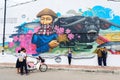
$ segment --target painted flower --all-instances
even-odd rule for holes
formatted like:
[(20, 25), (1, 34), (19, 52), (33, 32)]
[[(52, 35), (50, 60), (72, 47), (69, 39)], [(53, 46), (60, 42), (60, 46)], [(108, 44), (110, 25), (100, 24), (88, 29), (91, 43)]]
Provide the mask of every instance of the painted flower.
[(32, 38), (32, 34), (26, 34), (25, 37), (26, 40), (30, 40)]
[(74, 36), (71, 32), (71, 34), (68, 34), (68, 37), (71, 41), (74, 37)]
[(64, 33), (64, 28), (58, 28), (60, 29), (56, 30), (56, 33), (59, 35)]
[(27, 45), (25, 41), (23, 41), (20, 43), (20, 47), (22, 47), (26, 48), (26, 47), (28, 44)]
[(63, 34), (64, 32), (64, 28), (60, 28), (59, 30), (60, 34)]
[(55, 26), (54, 29), (58, 35), (65, 33), (64, 32), (64, 28), (58, 27), (60, 26)]
[(8, 48), (12, 48), (14, 46), (14, 42), (9, 42), (8, 46), (10, 47)]
[(29, 29), (28, 34), (33, 34), (32, 30), (30, 30)]
[(80, 35), (78, 35), (78, 38), (80, 38)]
[(66, 29), (66, 32), (64, 32), (68, 34), (72, 31), (70, 29)]
[(27, 53), (30, 54), (36, 54), (36, 45), (34, 44), (29, 44), (28, 48), (27, 49)]
[(19, 39), (20, 42), (25, 40), (25, 35), (21, 35), (20, 34)]
[(14, 42), (18, 41), (19, 37), (18, 39), (18, 36), (14, 36), (13, 39)]
[(55, 30), (58, 35), (59, 33), (59, 26), (55, 26), (54, 29)]
[(36, 45), (34, 44), (29, 45), (31, 46), (31, 50), (35, 50), (36, 49)]
[(33, 34), (31, 30), (29, 30), (27, 34), (25, 36), (26, 40), (31, 40), (32, 36), (32, 34)]
[(54, 28), (54, 30), (59, 30), (59, 26), (56, 25)]

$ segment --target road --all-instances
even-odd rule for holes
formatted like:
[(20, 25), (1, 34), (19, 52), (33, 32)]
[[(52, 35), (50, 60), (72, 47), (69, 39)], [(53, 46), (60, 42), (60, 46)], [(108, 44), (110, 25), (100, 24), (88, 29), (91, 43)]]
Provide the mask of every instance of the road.
[(120, 80), (120, 74), (107, 73), (93, 72), (86, 72), (80, 71), (64, 70), (49, 70), (46, 72), (42, 72), (36, 71), (32, 72), (31, 71), (29, 75), (21, 75), (16, 73), (16, 69), (14, 68), (0, 68), (0, 80)]

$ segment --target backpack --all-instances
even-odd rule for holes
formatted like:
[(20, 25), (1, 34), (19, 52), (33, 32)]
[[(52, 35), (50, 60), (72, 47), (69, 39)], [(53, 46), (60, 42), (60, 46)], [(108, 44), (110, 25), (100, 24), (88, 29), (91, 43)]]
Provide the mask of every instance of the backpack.
[(18, 60), (19, 58), (19, 62), (23, 62), (23, 57), (19, 57)]

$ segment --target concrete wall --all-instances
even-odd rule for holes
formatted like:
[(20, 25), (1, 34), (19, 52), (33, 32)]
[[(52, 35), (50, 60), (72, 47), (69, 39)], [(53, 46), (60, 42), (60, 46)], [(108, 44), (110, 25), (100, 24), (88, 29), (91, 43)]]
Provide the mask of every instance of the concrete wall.
[[(94, 58), (86, 59), (72, 59), (72, 60), (71, 64), (74, 65), (80, 65), (93, 66), (97, 66), (98, 65), (97, 62), (97, 56), (96, 54)], [(109, 54), (107, 60), (107, 65), (109, 66), (113, 66), (120, 67), (120, 61), (119, 63), (120, 59), (120, 55), (117, 55)], [(16, 63), (16, 59), (18, 59), (14, 56), (9, 54), (8, 56), (8, 54), (2, 55), (0, 52), (0, 63)], [(57, 63), (55, 60), (55, 58), (45, 58), (46, 64), (54, 64), (63, 65), (67, 65), (68, 63), (67, 57), (65, 56), (60, 56), (61, 58), (61, 62)], [(35, 61), (35, 62), (37, 61), (33, 58), (29, 57), (28, 60), (29, 61)]]
[[(96, 66), (98, 65), (97, 60), (97, 55), (94, 56), (96, 57), (89, 59), (72, 59), (72, 60), (71, 64), (74, 65), (83, 65)], [(107, 65), (110, 66), (114, 66), (119, 67), (120, 65), (119, 60), (120, 62), (120, 55), (115, 55), (109, 54), (107, 60)], [(63, 56), (61, 56), (61, 60), (62, 59), (60, 63), (58, 63), (55, 61), (55, 57), (54, 59), (46, 59), (46, 63), (51, 64), (60, 64), (58, 65), (66, 64), (64, 65), (68, 64), (68, 62), (67, 57)]]

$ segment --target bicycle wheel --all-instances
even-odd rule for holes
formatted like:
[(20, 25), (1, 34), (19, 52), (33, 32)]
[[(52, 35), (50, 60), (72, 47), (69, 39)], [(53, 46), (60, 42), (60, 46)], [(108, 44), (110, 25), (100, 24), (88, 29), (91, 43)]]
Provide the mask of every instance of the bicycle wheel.
[(48, 68), (49, 67), (45, 64), (41, 64), (39, 68), (40, 71), (42, 72), (46, 72)]

